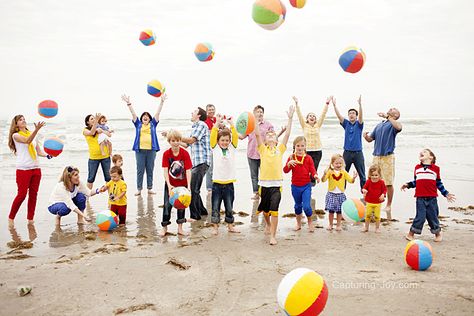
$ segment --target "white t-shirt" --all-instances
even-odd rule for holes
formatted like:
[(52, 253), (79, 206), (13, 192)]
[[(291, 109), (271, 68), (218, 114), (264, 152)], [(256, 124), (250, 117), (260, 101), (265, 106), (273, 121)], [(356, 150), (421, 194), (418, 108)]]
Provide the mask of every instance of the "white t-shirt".
[[(16, 158), (17, 156), (16, 164), (16, 168), (20, 170), (29, 170), (39, 168), (39, 164), (38, 155), (37, 153), (36, 160), (35, 159), (34, 161), (30, 154), (28, 148), (29, 144), (17, 142), (14, 137), (13, 139), (16, 149)], [(35, 150), (36, 148), (36, 143), (33, 139), (32, 145), (35, 146)]]
[(235, 161), (235, 153), (236, 149), (230, 142), (228, 149), (224, 150), (217, 144), (212, 150), (213, 162), (213, 170), (212, 181), (218, 183), (225, 184), (237, 181), (236, 180), (236, 175), (235, 168), (236, 170)]
[(81, 182), (77, 185), (71, 193), (65, 186), (63, 181), (57, 183), (52, 192), (49, 201), (50, 206), (56, 203), (65, 203), (70, 210), (77, 208), (72, 200), (80, 192), (87, 196), (91, 196), (91, 191)]

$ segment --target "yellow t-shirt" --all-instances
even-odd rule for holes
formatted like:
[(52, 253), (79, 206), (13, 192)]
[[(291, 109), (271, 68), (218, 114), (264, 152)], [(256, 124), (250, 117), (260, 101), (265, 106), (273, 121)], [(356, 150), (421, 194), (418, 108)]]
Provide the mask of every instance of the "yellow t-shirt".
[[(107, 183), (109, 195), (112, 194), (115, 196), (121, 195), (120, 194), (127, 191), (127, 187), (126, 183), (122, 180), (115, 182), (111, 180)], [(127, 205), (127, 200), (126, 193), (122, 198), (116, 201), (113, 201), (109, 200), (110, 204), (113, 205), (118, 205), (120, 206)]]
[[(105, 155), (102, 155), (98, 141), (98, 137), (99, 133), (94, 136), (85, 136), (86, 141), (88, 145), (89, 151), (89, 159), (94, 160), (99, 160), (104, 159), (110, 157), (110, 155), (107, 146), (104, 147), (104, 151)], [(83, 129), (86, 130), (88, 129)]]
[(151, 150), (152, 148), (151, 129), (150, 123), (146, 125), (142, 125), (140, 133), (140, 149), (147, 150)]
[(271, 148), (262, 144), (258, 148), (258, 153), (259, 151), (261, 161), (260, 168), (259, 181), (259, 185), (266, 187), (281, 186), (283, 180), (282, 171), (282, 161), (283, 155), (286, 150), (286, 146), (283, 144), (279, 144), (277, 147)]

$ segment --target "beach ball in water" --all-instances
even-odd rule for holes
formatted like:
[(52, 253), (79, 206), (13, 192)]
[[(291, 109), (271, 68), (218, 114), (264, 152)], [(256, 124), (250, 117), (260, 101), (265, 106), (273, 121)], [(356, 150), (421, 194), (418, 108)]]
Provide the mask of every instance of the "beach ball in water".
[(63, 140), (57, 137), (49, 137), (51, 138), (46, 139), (43, 146), (45, 152), (50, 155), (54, 157), (56, 157), (60, 154), (61, 154), (63, 150), (64, 144)]
[(154, 44), (155, 44), (156, 37), (155, 36), (152, 30), (146, 29), (148, 30), (145, 30), (140, 33), (139, 40), (146, 46), (150, 46)]
[(194, 53), (196, 57), (199, 61), (204, 62), (212, 60), (215, 53), (214, 52), (212, 45), (208, 43), (198, 43), (194, 51)]
[(365, 207), (362, 202), (358, 199), (352, 198), (353, 199), (348, 199), (342, 203), (341, 210), (342, 208), (342, 215), (345, 220), (353, 222), (360, 222), (365, 216)]
[(258, 25), (267, 30), (274, 30), (280, 26), (284, 22), (286, 13), (286, 8), (280, 0), (256, 0), (253, 6), (252, 13), (252, 18)]
[(169, 203), (175, 207), (177, 209), (184, 209), (188, 207), (190, 205), (191, 201), (191, 192), (185, 187), (176, 187), (171, 190), (170, 189), (169, 199)]
[(165, 91), (165, 87), (157, 80), (153, 80), (149, 82), (147, 88), (147, 92), (151, 95), (155, 97), (160, 97)]
[(408, 265), (413, 269), (419, 271), (423, 271), (427, 269), (431, 266), (433, 259), (433, 253), (430, 243), (420, 240), (413, 240), (408, 243), (405, 249), (405, 260)]
[(290, 0), (290, 4), (294, 7), (299, 9), (304, 7), (306, 3), (306, 0)]
[(328, 297), (328, 289), (323, 278), (319, 274), (312, 270), (305, 268), (297, 268), (288, 273), (281, 281), (278, 287), (277, 294), (278, 303), (287, 315), (319, 315), (323, 310), (326, 304)]
[(40, 102), (38, 106), (38, 113), (43, 117), (47, 118), (51, 118), (57, 115), (58, 111), (58, 104), (54, 101), (50, 100), (47, 100)]
[(252, 112), (244, 112), (238, 116), (236, 123), (236, 128), (238, 133), (242, 135), (248, 135), (253, 132), (253, 131), (255, 127), (255, 118)]
[(117, 215), (113, 212), (109, 210), (108, 211), (104, 211), (97, 214), (96, 221), (96, 223), (100, 230), (104, 231), (108, 231), (112, 230), (117, 227), (119, 223), (119, 219)]
[(366, 57), (364, 52), (360, 49), (356, 47), (349, 47), (344, 50), (343, 54), (339, 57), (339, 63), (343, 70), (350, 73), (356, 73), (361, 70), (365, 62)]

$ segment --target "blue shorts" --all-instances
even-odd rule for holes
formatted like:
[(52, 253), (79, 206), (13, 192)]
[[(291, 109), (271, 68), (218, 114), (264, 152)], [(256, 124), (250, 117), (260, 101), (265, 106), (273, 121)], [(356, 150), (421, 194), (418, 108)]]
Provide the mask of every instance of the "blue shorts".
[(340, 214), (341, 212), (341, 206), (342, 204), (346, 199), (345, 193), (338, 193), (328, 192), (326, 196), (326, 201), (325, 199), (326, 204), (325, 209), (331, 213), (336, 213)]
[[(69, 214), (72, 210), (68, 208), (66, 204), (62, 202), (60, 202), (49, 206), (48, 209), (50, 213), (54, 215), (65, 216)], [(76, 198), (75, 196), (72, 200), (73, 202), (82, 213), (85, 210), (86, 206), (87, 197), (83, 194), (81, 193), (77, 193)]]

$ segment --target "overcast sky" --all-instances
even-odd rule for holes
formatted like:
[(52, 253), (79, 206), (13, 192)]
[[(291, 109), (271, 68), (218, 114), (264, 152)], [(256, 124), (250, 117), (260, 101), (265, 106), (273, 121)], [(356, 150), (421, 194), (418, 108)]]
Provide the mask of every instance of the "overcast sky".
[[(162, 113), (162, 118), (171, 117), (187, 118), (195, 106), (214, 103), (218, 111), (235, 115), (262, 103), (269, 116), (283, 116), (293, 94), (299, 97), (304, 112), (313, 111), (319, 113), (327, 95), (335, 94), (341, 109), (354, 106), (358, 95), (362, 93), (367, 117), (393, 106), (400, 108), (403, 117), (443, 116), (458, 117), (473, 113), (471, 103), (474, 98), (474, 24), (472, 17), (474, 2), (470, 0), (310, 0), (302, 10), (291, 7), (288, 0), (283, 1), (287, 8), (286, 22), (275, 31), (264, 30), (254, 23), (251, 16), (253, 0), (121, 0), (16, 1), (0, 0), (0, 75), (1, 98), (0, 117), (4, 119), (19, 113), (26, 115), (28, 121), (39, 120), (35, 107), (43, 99), (54, 99), (60, 104), (60, 117), (82, 116), (98, 110), (112, 117), (130, 117), (120, 98), (121, 93), (129, 94), (138, 112), (155, 109), (158, 100), (146, 93), (147, 82), (156, 78), (166, 86), (169, 97), (168, 103)], [(338, 64), (339, 55), (346, 46), (360, 46), (367, 54), (366, 66), (357, 74), (344, 73)], [(192, 53), (197, 42), (210, 42), (215, 48), (214, 60), (204, 63), (198, 61)], [(140, 31), (150, 28), (157, 34), (157, 43), (149, 47), (143, 46), (138, 39)]]

